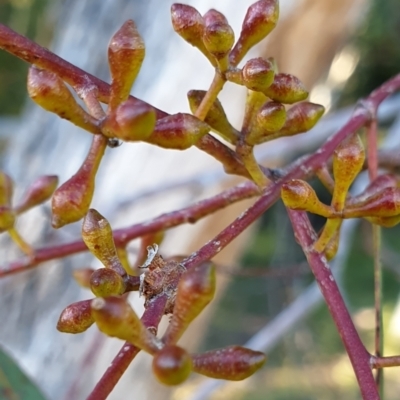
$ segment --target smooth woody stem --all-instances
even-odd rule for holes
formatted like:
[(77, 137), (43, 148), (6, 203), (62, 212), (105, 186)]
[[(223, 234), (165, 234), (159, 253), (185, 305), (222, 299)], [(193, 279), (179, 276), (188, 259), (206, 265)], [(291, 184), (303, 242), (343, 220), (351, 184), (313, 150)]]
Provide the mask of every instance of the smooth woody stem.
[(289, 217), (292, 223), (296, 239), (302, 248), (307, 258), (308, 262), (322, 293), (349, 357), (351, 362), (364, 400), (376, 400), (380, 399), (377, 387), (372, 372), (370, 364), (371, 356), (365, 348), (354, 325), (326, 259), (324, 255), (318, 252), (313, 249), (313, 244), (317, 236), (311, 225), (306, 213), (302, 211), (296, 211), (288, 209)]

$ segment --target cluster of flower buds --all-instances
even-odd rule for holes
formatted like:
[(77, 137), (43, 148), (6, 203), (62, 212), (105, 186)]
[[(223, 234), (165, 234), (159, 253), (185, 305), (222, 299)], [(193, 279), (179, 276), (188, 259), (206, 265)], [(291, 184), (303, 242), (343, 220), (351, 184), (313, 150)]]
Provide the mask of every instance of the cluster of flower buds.
[[(111, 39), (108, 49), (108, 56), (111, 78), (111, 85), (107, 113), (103, 112), (97, 100), (95, 88), (82, 86), (73, 88), (88, 106), (88, 112), (79, 104), (63, 80), (52, 72), (31, 67), (28, 76), (28, 93), (35, 102), (48, 111), (52, 112), (95, 135), (92, 145), (86, 158), (77, 173), (61, 186), (54, 195), (52, 203), (52, 225), (56, 228), (82, 219), (88, 211), (94, 194), (95, 178), (109, 140), (136, 141), (144, 141), (164, 148), (183, 150), (192, 146), (211, 129), (206, 123), (189, 114), (180, 113), (168, 116), (158, 115), (155, 109), (142, 101), (129, 97), (130, 90), (140, 70), (145, 54), (145, 45), (133, 21), (129, 19)], [(87, 103), (87, 96), (89, 92), (94, 94), (97, 104), (94, 111)]]
[[(192, 371), (214, 378), (232, 380), (242, 380), (251, 375), (265, 363), (265, 357), (263, 353), (238, 346), (232, 346), (199, 354), (190, 354), (183, 348), (176, 344), (192, 322), (213, 299), (216, 286), (216, 278), (215, 267), (209, 263), (205, 263), (191, 269), (187, 270), (176, 261), (165, 261), (157, 253), (157, 245), (149, 246), (147, 258), (142, 267), (145, 271), (140, 278), (127, 275), (118, 257), (113, 238), (111, 228), (107, 220), (94, 210), (90, 210), (83, 223), (82, 236), (87, 247), (103, 264), (104, 268), (94, 270), (87, 268), (79, 271), (75, 276), (80, 284), (91, 289), (96, 298), (77, 302), (65, 308), (61, 314), (57, 326), (58, 330), (68, 333), (82, 333), (95, 323), (100, 331), (109, 336), (119, 338), (147, 352), (153, 356), (152, 370), (159, 381), (167, 385), (177, 385), (186, 380)], [(138, 290), (145, 296), (145, 308), (149, 307), (161, 296), (167, 297), (164, 314), (172, 314), (169, 325), (163, 336), (159, 338), (143, 324), (123, 294), (131, 290)]]
[(14, 206), (12, 205), (13, 187), (13, 181), (7, 174), (0, 170), (0, 233), (7, 231), (13, 240), (26, 255), (33, 255), (33, 249), (24, 241), (15, 228), (15, 221), (17, 216), (38, 205), (43, 203), (49, 199), (58, 185), (58, 180), (57, 176), (42, 176), (35, 180), (26, 190), (20, 202)]
[[(299, 79), (292, 75), (278, 72), (273, 59), (256, 58), (248, 60), (242, 68), (237, 68), (238, 64), (252, 47), (266, 37), (275, 28), (279, 14), (279, 0), (260, 0), (249, 7), (243, 22), (239, 38), (235, 44), (233, 31), (223, 15), (212, 9), (203, 16), (193, 7), (181, 4), (174, 4), (171, 10), (173, 27), (177, 33), (203, 53), (224, 79), (246, 87), (248, 91), (245, 114), (241, 132), (237, 131), (228, 121), (221, 103), (216, 98), (204, 119), (213, 131), (232, 144), (236, 145), (237, 153), (254, 181), (263, 188), (268, 180), (254, 158), (253, 151), (254, 146), (279, 137), (290, 136), (310, 130), (325, 112), (322, 106), (308, 102), (297, 103), (307, 98), (308, 93)], [(188, 94), (191, 111), (195, 114), (207, 92), (192, 90)], [(287, 110), (284, 104), (293, 104), (299, 103)]]
[(321, 234), (315, 244), (315, 249), (320, 252), (325, 252), (328, 259), (332, 258), (336, 253), (342, 219), (353, 218), (365, 218), (371, 222), (384, 227), (392, 227), (400, 222), (400, 187), (398, 178), (390, 174), (379, 175), (376, 179), (372, 181), (362, 193), (351, 198), (348, 194), (350, 186), (363, 167), (365, 156), (364, 147), (358, 135), (354, 134), (343, 141), (336, 149), (333, 156), (333, 172), (334, 184), (331, 205), (323, 204), (318, 198), (315, 192), (309, 184), (303, 180), (293, 179), (282, 186), (281, 194), (284, 204), (291, 209), (306, 211), (326, 217), (327, 221)]

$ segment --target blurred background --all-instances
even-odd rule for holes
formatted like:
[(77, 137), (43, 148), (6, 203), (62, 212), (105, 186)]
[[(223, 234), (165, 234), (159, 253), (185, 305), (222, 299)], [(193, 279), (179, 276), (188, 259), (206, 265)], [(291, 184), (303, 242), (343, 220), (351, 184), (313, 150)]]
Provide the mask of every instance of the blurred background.
[[(166, 389), (154, 381), (150, 373), (149, 358), (145, 356), (135, 361), (110, 398), (161, 399), (331, 400), (360, 398), (354, 375), (335, 328), (293, 234), (283, 206), (280, 201), (270, 209), (257, 224), (218, 256), (219, 287), (218, 298), (184, 340), (188, 348), (206, 350), (233, 344), (249, 344), (268, 353), (268, 363), (255, 377), (239, 383), (224, 383), (196, 376), (175, 390)], [(348, 119), (355, 103), (400, 70), (400, 0), (324, 0), (281, 0), (281, 21), (268, 39), (253, 50), (250, 56), (276, 57), (280, 71), (297, 75), (310, 91), (310, 100), (325, 105), (327, 114), (315, 130), (290, 141), (284, 139), (260, 147), (257, 158), (267, 166), (282, 167), (299, 156), (313, 151)], [(96, 0), (0, 0), (0, 22), (25, 35), (76, 65), (105, 80), (109, 80), (106, 53), (108, 39), (128, 17), (134, 19), (147, 45), (147, 57), (132, 93), (167, 112), (188, 111), (186, 92), (190, 89), (207, 89), (213, 72), (206, 60), (172, 31), (169, 14), (172, 1)], [(121, 346), (120, 342), (103, 338), (93, 328), (76, 338), (54, 331), (59, 312), (71, 302), (90, 297), (90, 293), (78, 288), (71, 276), (72, 269), (95, 264), (89, 255), (81, 255), (44, 265), (33, 271), (10, 277), (0, 282), (1, 319), (6, 322), (0, 332), (0, 343), (18, 362), (49, 399), (84, 399)], [(109, 149), (98, 177), (94, 206), (117, 228), (148, 219), (161, 213), (182, 207), (240, 181), (225, 176), (219, 165), (196, 149), (181, 153), (160, 151), (147, 145), (125, 144), (116, 149)], [(57, 173), (64, 182), (79, 168), (90, 143), (90, 136), (67, 123), (48, 115), (27, 99), (25, 84), (28, 65), (1, 50), (0, 56), (0, 166), (13, 177), (17, 186), (16, 197), (37, 175)], [(344, 226), (340, 251), (332, 265), (355, 323), (368, 349), (372, 352), (374, 329), (372, 245), (370, 225), (362, 221), (349, 221)], [(385, 355), (400, 354), (399, 258), (398, 227), (384, 230), (382, 242)], [(191, 227), (180, 227), (169, 232), (161, 249), (163, 255), (188, 254), (212, 238), (252, 202), (246, 202), (221, 212)], [(73, 240), (79, 236), (79, 223), (56, 232), (50, 229), (48, 204), (26, 215), (19, 223), (22, 233), (36, 246)], [(381, 106), (379, 131), (382, 147), (400, 150), (400, 98), (395, 96)], [(224, 12), (237, 35), (250, 1), (223, 0), (218, 3), (190, 0), (202, 14), (212, 7)], [(240, 128), (245, 92), (228, 84), (220, 97), (233, 124)], [(400, 387), (397, 368), (385, 370), (385, 399), (398, 399)], [(3, 234), (0, 239), (1, 264), (22, 257)], [(311, 182), (323, 201), (330, 202), (329, 194), (316, 179)], [(353, 187), (354, 193), (361, 191), (367, 181), (363, 173)], [(129, 248), (133, 263), (137, 246), (134, 242)], [(140, 300), (133, 296), (132, 302), (140, 313)], [(324, 222), (314, 217), (313, 223), (318, 228)]]

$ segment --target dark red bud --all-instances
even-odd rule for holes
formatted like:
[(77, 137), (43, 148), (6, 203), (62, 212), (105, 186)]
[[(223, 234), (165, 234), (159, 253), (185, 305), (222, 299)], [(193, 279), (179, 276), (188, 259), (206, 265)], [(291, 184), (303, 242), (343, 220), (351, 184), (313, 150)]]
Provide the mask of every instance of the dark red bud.
[(192, 368), (192, 361), (190, 355), (183, 348), (173, 345), (166, 345), (154, 355), (152, 365), (153, 373), (161, 383), (169, 386), (173, 385), (177, 385), (185, 381), (190, 375)]
[(266, 357), (264, 353), (258, 351), (254, 351), (240, 346), (231, 346), (222, 349), (214, 350), (201, 354), (196, 354), (192, 356), (193, 364), (193, 371), (212, 378), (236, 381), (245, 379), (254, 374), (257, 370), (261, 368), (266, 361)]
[(206, 123), (189, 114), (178, 113), (158, 120), (155, 128), (152, 134), (146, 141), (150, 143), (164, 148), (182, 150), (186, 149), (197, 143), (199, 139), (209, 132), (210, 128)]
[(262, 92), (272, 100), (287, 104), (292, 104), (304, 100), (308, 97), (308, 93), (304, 87), (302, 83), (298, 78), (294, 76), (289, 74), (279, 73), (274, 76), (274, 80), (272, 84), (266, 89)]
[(91, 308), (90, 306), (91, 300), (84, 300), (72, 304), (65, 308), (62, 312), (59, 318), (57, 325), (57, 329), (62, 332), (67, 333), (71, 333), (75, 334), (84, 332), (95, 322), (91, 314)]
[(279, 4), (278, 0), (261, 0), (256, 2), (249, 7), (244, 19), (240, 36), (235, 46), (230, 55), (230, 59), (233, 65), (237, 65), (248, 51), (252, 47), (266, 37), (275, 27), (277, 23), (279, 15)]

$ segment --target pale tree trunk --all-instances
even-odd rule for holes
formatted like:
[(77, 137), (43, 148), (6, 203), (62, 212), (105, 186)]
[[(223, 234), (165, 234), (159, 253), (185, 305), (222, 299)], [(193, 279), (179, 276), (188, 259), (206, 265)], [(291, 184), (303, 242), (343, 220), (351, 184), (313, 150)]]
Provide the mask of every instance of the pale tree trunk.
[[(60, 311), (72, 302), (91, 297), (90, 292), (81, 290), (71, 278), (71, 270), (91, 264), (98, 266), (88, 254), (48, 263), (32, 271), (8, 278), (0, 282), (2, 304), (0, 318), (7, 323), (0, 331), (0, 340), (16, 357), (39, 384), (50, 399), (63, 399), (72, 383), (78, 382), (74, 398), (85, 398), (123, 343), (116, 340), (106, 340), (96, 351), (94, 361), (82, 368), (83, 360), (98, 335), (94, 327), (84, 334), (75, 336), (58, 333), (55, 327)], [(57, 54), (83, 69), (103, 79), (108, 79), (106, 51), (109, 38), (127, 18), (134, 19), (147, 45), (147, 56), (133, 94), (170, 113), (188, 111), (186, 92), (190, 89), (206, 89), (211, 82), (213, 71), (204, 58), (175, 34), (171, 28), (169, 10), (172, 1), (94, 0), (67, 0), (58, 5), (57, 32), (51, 49)], [(211, 195), (232, 184), (232, 179), (222, 182), (222, 167), (210, 157), (196, 149), (180, 152), (162, 150), (145, 144), (125, 144), (115, 149), (108, 149), (98, 175), (96, 191), (92, 206), (101, 212), (115, 228), (126, 226), (187, 205), (197, 200)], [(19, 188), (23, 188), (41, 174), (58, 174), (62, 183), (76, 172), (86, 154), (91, 138), (88, 134), (28, 103), (17, 129), (10, 139), (6, 158), (1, 165), (15, 180)], [(247, 202), (225, 210), (194, 226), (178, 228), (168, 233), (161, 250), (163, 255), (187, 254), (211, 239), (248, 206)], [(150, 372), (149, 357), (140, 355), (134, 362), (110, 398), (161, 399), (167, 399), (169, 390), (154, 382)], [(42, 207), (21, 217), (18, 227), (26, 239), (35, 246), (72, 240), (80, 236), (80, 224), (78, 223), (55, 232), (50, 227), (48, 207)], [(199, 11), (203, 13), (215, 6), (226, 14), (237, 33), (246, 9), (253, 1), (222, 0), (216, 5), (210, 1), (190, 1), (189, 4), (198, 4)], [(226, 110), (239, 128), (244, 94), (242, 90), (229, 86), (220, 97), (222, 101), (230, 100)], [(301, 63), (302, 70), (294, 70), (282, 55), (283, 71), (300, 74), (311, 85), (326, 69), (326, 65), (320, 68), (317, 58)], [(218, 261), (225, 265), (237, 262), (245, 244), (248, 232), (219, 255)], [(201, 185), (189, 185), (177, 190), (135, 201), (142, 193), (178, 182), (191, 182), (202, 177)], [(208, 312), (191, 330), (182, 341), (192, 348), (199, 342), (207, 324)], [(0, 237), (3, 259), (14, 259), (20, 256), (4, 235)], [(298, 45), (312, 54), (321, 48), (301, 41), (301, 32), (294, 35), (290, 51), (299, 35)], [(345, 38), (341, 36), (332, 38), (329, 46), (331, 59)], [(134, 305), (140, 313), (142, 300), (132, 295)], [(345, 15), (336, 19), (336, 26), (349, 23)], [(287, 22), (291, 18), (289, 2), (282, 2), (288, 6), (284, 14)], [(286, 30), (278, 35), (287, 35), (293, 24), (282, 22)], [(316, 33), (323, 42), (324, 31)], [(313, 20), (318, 26), (319, 16), (314, 16)], [(280, 46), (280, 53), (285, 54), (285, 46)], [(331, 4), (339, 3), (332, 0), (322, 3)], [(270, 55), (274, 45), (265, 52)], [(295, 18), (299, 21), (302, 15), (298, 13)], [(360, 1), (346, 1), (349, 5)], [(314, 69), (316, 73), (304, 75)], [(278, 43), (283, 39), (271, 39)]]

